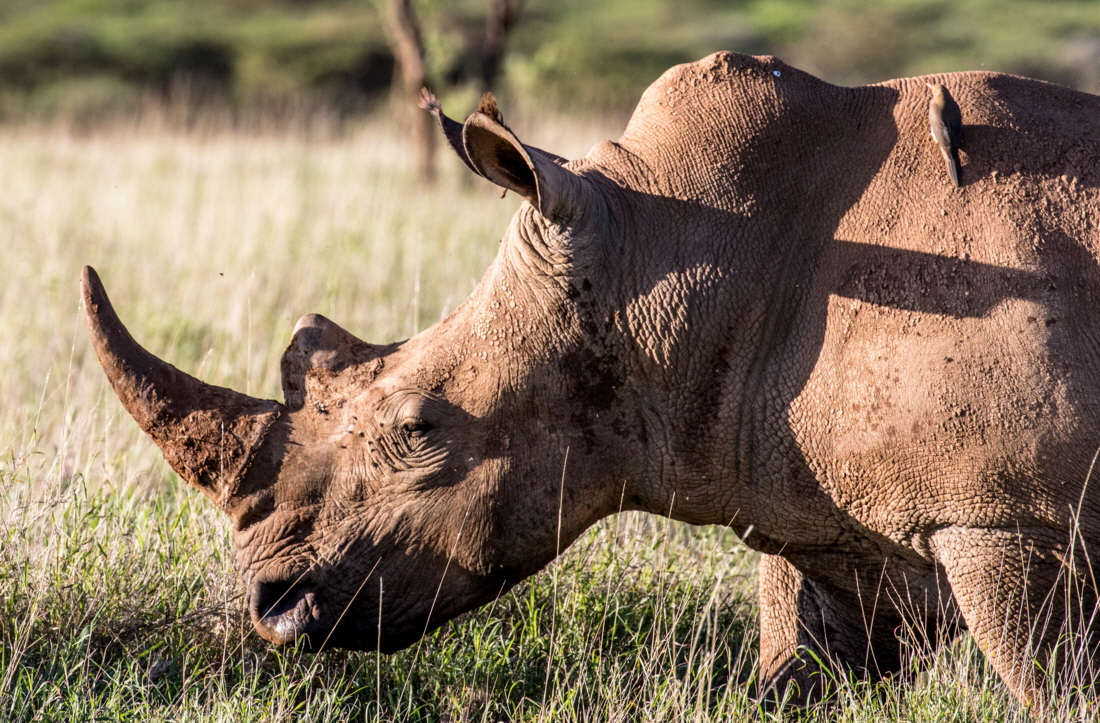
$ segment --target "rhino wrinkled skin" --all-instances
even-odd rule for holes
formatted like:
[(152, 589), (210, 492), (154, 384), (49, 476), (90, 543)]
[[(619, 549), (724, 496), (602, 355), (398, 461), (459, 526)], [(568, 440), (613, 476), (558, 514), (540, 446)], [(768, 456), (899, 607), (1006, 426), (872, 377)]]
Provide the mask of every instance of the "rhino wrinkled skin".
[[(231, 517), (255, 628), (272, 642), (391, 651), (500, 594), (544, 566), (594, 522), (621, 509), (643, 510), (696, 524), (729, 525), (760, 552), (761, 685), (808, 701), (820, 693), (819, 663), (875, 678), (900, 670), (905, 645), (947, 639), (966, 628), (1019, 699), (1040, 704), (1050, 683), (1064, 687), (1090, 673), (1096, 586), (1087, 560), (1100, 543), (1100, 492), (1090, 466), (1100, 443), (1100, 98), (1036, 81), (992, 73), (962, 73), (855, 88), (834, 87), (773, 59), (721, 53), (669, 70), (645, 92), (620, 142), (602, 142), (572, 163), (524, 144), (491, 116), (476, 112), (461, 126), (461, 152), (481, 176), (524, 197), (495, 260), (471, 296), (449, 317), (404, 343), (368, 345), (321, 316), (303, 317), (282, 360), (285, 403), (259, 400), (197, 381), (140, 349), (119, 322), (93, 270), (84, 271), (85, 303), (96, 351), (119, 397), (183, 478), (200, 488)], [(954, 189), (929, 138), (926, 81), (945, 83), (964, 111), (965, 185)], [(1047, 671), (1052, 646), (1071, 628), (1078, 658)]]

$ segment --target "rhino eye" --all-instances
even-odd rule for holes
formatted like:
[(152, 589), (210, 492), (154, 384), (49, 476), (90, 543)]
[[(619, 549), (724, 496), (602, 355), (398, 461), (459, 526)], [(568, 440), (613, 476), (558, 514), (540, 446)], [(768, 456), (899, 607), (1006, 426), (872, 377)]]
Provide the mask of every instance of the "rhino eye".
[(422, 420), (411, 420), (406, 422), (402, 425), (402, 429), (409, 438), (414, 439), (424, 438), (431, 429), (431, 425)]

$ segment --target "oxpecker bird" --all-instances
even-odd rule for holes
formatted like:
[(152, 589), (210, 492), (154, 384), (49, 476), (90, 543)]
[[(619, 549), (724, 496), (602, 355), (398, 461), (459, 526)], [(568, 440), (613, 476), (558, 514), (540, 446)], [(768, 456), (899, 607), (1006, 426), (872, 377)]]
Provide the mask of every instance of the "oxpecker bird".
[(961, 170), (958, 153), (962, 140), (962, 120), (960, 108), (944, 85), (925, 83), (932, 93), (929, 109), (930, 128), (932, 137), (939, 146), (947, 165), (949, 176), (956, 187), (960, 187), (960, 174)]

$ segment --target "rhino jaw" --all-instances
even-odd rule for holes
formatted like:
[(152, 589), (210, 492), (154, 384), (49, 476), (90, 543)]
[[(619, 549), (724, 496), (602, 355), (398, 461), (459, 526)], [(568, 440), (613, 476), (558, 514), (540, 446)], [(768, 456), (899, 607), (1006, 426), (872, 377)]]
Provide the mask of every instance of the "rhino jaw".
[(224, 510), (235, 494), (255, 454), (273, 423), (283, 411), (283, 406), (275, 401), (258, 399), (224, 388), (206, 384), (156, 357), (137, 344), (118, 318), (95, 270), (84, 266), (81, 282), (83, 305), (92, 342), (99, 360), (117, 396), (145, 433), (152, 438), (174, 470), (189, 483), (197, 487)]

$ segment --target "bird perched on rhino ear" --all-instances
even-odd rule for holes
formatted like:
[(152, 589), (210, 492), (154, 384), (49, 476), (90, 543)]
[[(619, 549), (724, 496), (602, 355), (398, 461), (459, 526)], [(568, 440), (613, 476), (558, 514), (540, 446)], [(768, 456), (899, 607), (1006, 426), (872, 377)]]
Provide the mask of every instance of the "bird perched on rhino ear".
[(961, 168), (958, 153), (962, 140), (962, 120), (960, 107), (943, 84), (925, 83), (932, 93), (929, 109), (929, 116), (931, 135), (938, 145), (947, 165), (948, 173), (954, 185), (959, 188)]

